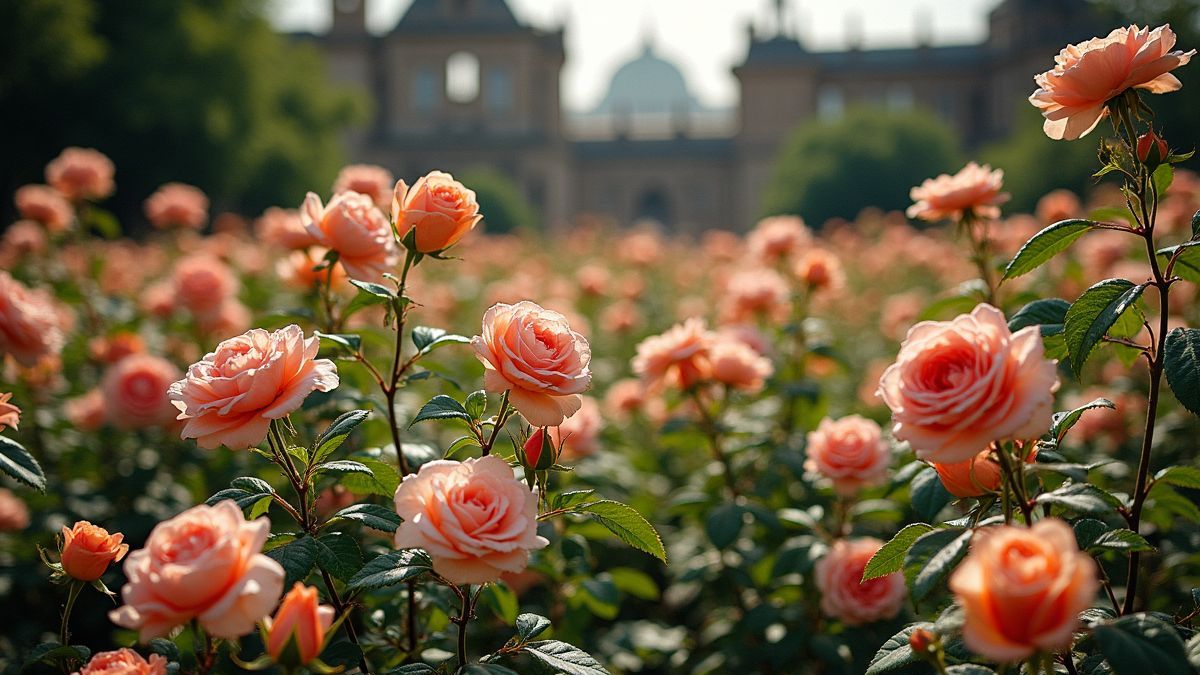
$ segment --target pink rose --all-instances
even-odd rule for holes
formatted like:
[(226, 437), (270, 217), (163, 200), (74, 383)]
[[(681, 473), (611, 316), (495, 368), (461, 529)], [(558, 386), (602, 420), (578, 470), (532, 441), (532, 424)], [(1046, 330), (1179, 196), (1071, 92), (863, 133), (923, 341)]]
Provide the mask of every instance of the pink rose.
[(817, 429), (807, 435), (805, 471), (819, 474), (832, 480), (835, 490), (841, 495), (852, 496), (862, 488), (885, 483), (891, 459), (891, 452), (878, 424), (859, 415), (851, 415), (835, 420), (826, 417), (818, 425)]
[(64, 404), (64, 414), (72, 426), (81, 431), (92, 431), (102, 428), (107, 421), (108, 417), (105, 395), (99, 388), (88, 391), (85, 395), (67, 400)]
[(1083, 213), (1083, 207), (1078, 197), (1071, 190), (1061, 189), (1049, 192), (1038, 200), (1035, 210), (1037, 218), (1042, 225), (1049, 225), (1059, 221), (1077, 217)]
[(1158, 95), (1180, 89), (1183, 85), (1170, 71), (1189, 62), (1196, 51), (1170, 51), (1177, 41), (1174, 32), (1166, 25), (1151, 30), (1132, 25), (1112, 30), (1106, 38), (1096, 38), (1064, 48), (1055, 59), (1054, 68), (1034, 77), (1038, 88), (1028, 99), (1045, 116), (1044, 131), (1048, 137), (1058, 140), (1075, 140), (1091, 132), (1108, 113), (1107, 103), (1128, 89), (1141, 89)]
[(66, 341), (62, 328), (62, 318), (56, 305), (49, 293), (40, 289), (29, 289), (11, 277), (7, 272), (0, 270), (0, 355), (9, 354), (21, 365), (31, 367), (46, 357), (57, 356)]
[(402, 181), (397, 182), (392, 201), (392, 218), (402, 240), (410, 230), (415, 230), (415, 248), (422, 253), (432, 253), (443, 250), (453, 245), (474, 228), (481, 219), (475, 193), (457, 181), (448, 173), (434, 171), (420, 179), (410, 188)]
[(702, 319), (693, 317), (669, 329), (661, 335), (648, 337), (638, 344), (632, 366), (650, 391), (658, 391), (665, 385), (687, 390), (698, 384), (709, 380), (712, 375), (710, 356), (712, 346), (716, 341), (716, 334), (708, 330)]
[(158, 426), (170, 422), (175, 413), (166, 392), (172, 383), (180, 377), (180, 371), (176, 366), (160, 357), (147, 354), (134, 354), (123, 359), (108, 369), (101, 384), (110, 423), (119, 428), (128, 429)]
[(15, 201), (18, 211), (22, 217), (42, 223), (50, 232), (62, 232), (69, 228), (75, 216), (73, 206), (56, 190), (46, 185), (25, 185), (15, 192)]
[(811, 292), (840, 290), (845, 284), (845, 273), (841, 262), (836, 255), (823, 249), (811, 248), (802, 255), (796, 263), (793, 269), (794, 276)]
[(10, 403), (13, 393), (0, 393), (0, 432), (9, 427), (17, 430), (20, 417), (21, 411), (17, 406)]
[(951, 463), (969, 460), (995, 441), (1007, 439), (1025, 440), (1040, 437), (1049, 428), (1053, 407), (1053, 395), (1059, 385), (1055, 361), (1046, 359), (1039, 330), (1035, 325), (1011, 334), (1001, 311), (983, 303), (967, 314), (946, 322), (924, 321), (910, 329), (895, 363), (886, 370), (880, 380), (879, 393), (893, 414), (893, 434), (897, 439), (910, 442), (919, 458), (938, 463)]
[(73, 675), (166, 675), (168, 663), (166, 658), (158, 654), (151, 654), (147, 660), (130, 648), (122, 648), (115, 651), (101, 652), (94, 655), (85, 667)]
[(783, 276), (771, 269), (759, 268), (738, 272), (730, 278), (722, 297), (722, 317), (725, 322), (736, 323), (757, 319), (761, 319), (774, 323), (781, 322), (786, 319), (790, 312), (790, 301), (791, 289)]
[(57, 157), (48, 164), (45, 169), (46, 182), (67, 198), (73, 201), (102, 199), (112, 194), (115, 188), (113, 177), (115, 170), (113, 163), (108, 157), (96, 150), (74, 147), (68, 147)]
[(797, 216), (780, 215), (766, 218), (760, 221), (747, 236), (747, 246), (752, 256), (763, 262), (774, 263), (788, 260), (812, 243), (812, 235), (801, 218)]
[(181, 183), (167, 183), (161, 187), (145, 201), (144, 208), (147, 218), (156, 228), (165, 229), (172, 227), (181, 227), (191, 229), (201, 229), (208, 217), (209, 200), (204, 192), (193, 186)]
[(176, 262), (172, 278), (175, 301), (196, 316), (203, 316), (215, 313), (223, 303), (237, 294), (240, 284), (231, 269), (219, 259), (209, 254), (200, 253), (185, 257)]
[(721, 335), (714, 340), (708, 355), (712, 379), (731, 388), (750, 393), (760, 392), (765, 385), (765, 380), (773, 374), (774, 368), (770, 360), (757, 352), (743, 341)]
[(348, 191), (367, 195), (381, 209), (386, 208), (389, 203), (394, 180), (392, 173), (383, 167), (375, 165), (358, 164), (343, 167), (336, 178), (331, 191), (335, 194)]
[(998, 169), (993, 171), (989, 165), (981, 166), (971, 161), (954, 176), (942, 174), (935, 178), (927, 179), (919, 186), (911, 188), (910, 197), (915, 203), (907, 209), (906, 214), (910, 217), (933, 222), (945, 219), (960, 220), (968, 213), (981, 218), (997, 218), (1001, 214), (998, 205), (1009, 200), (1009, 194), (1001, 192), (1003, 181), (1003, 170)]
[(580, 409), (582, 392), (590, 386), (591, 378), (589, 367), (591, 356), (590, 346), (585, 338), (571, 329), (563, 315), (528, 301), (523, 301), (513, 305), (499, 303), (488, 309), (483, 318), (481, 335), (473, 337), (471, 343), (485, 368), (484, 387), (489, 392), (509, 392), (509, 401), (532, 426), (557, 426)]
[(29, 526), (30, 518), (28, 509), (24, 501), (9, 490), (4, 488), (0, 488), (0, 532), (23, 530)]
[(872, 538), (838, 539), (826, 554), (815, 565), (815, 577), (821, 593), (821, 608), (824, 613), (850, 626), (856, 626), (894, 617), (899, 613), (907, 595), (904, 579), (899, 572), (862, 582), (863, 572), (868, 561), (883, 545), (882, 541)]
[(169, 386), (169, 399), (181, 411), (177, 419), (186, 420), (182, 432), (182, 438), (196, 438), (199, 446), (210, 449), (222, 445), (237, 450), (256, 446), (266, 437), (270, 420), (283, 418), (298, 407), (312, 391), (330, 391), (338, 386), (339, 378), (334, 364), (327, 359), (315, 359), (319, 346), (316, 336), (306, 339), (298, 326), (290, 325), (272, 333), (255, 328), (242, 335), (221, 342), (214, 351), (190, 367), (184, 378)]
[(391, 271), (398, 264), (399, 256), (392, 228), (387, 219), (368, 196), (355, 192), (337, 193), (325, 207), (317, 195), (309, 192), (301, 208), (301, 218), (307, 230), (320, 245), (338, 252), (340, 262), (350, 277), (364, 281), (376, 281), (381, 279), (383, 273)]
[(316, 243), (316, 239), (307, 229), (298, 211), (293, 209), (284, 209), (277, 207), (269, 207), (255, 222), (256, 234), (260, 240), (268, 244), (286, 249), (303, 249)]
[(537, 493), (515, 478), (507, 462), (493, 455), (462, 461), (435, 460), (422, 465), (418, 472), (405, 477), (395, 495), (396, 511), (403, 521), (395, 535), (396, 548), (421, 548), (430, 554), (436, 572), (455, 584), (478, 584), (496, 581), (503, 572), (522, 572), (528, 564), (531, 550), (544, 548), (550, 542), (537, 534)]
[(603, 424), (599, 406), (593, 398), (584, 395), (581, 401), (581, 406), (578, 412), (566, 419), (558, 427), (549, 427), (550, 436), (555, 447), (560, 448), (565, 459), (573, 460), (594, 454), (598, 448), (599, 435)]
[(270, 530), (270, 522), (265, 518), (247, 522), (235, 502), (224, 500), (213, 506), (199, 505), (153, 527), (144, 548), (129, 554), (123, 567), (128, 581), (122, 589), (123, 606), (109, 613), (110, 620), (122, 627), (137, 630), (142, 642), (169, 634), (172, 629), (194, 619), (213, 637), (235, 639), (254, 631), (256, 623), (266, 617), (282, 595), (285, 574), (281, 565), (261, 552)]

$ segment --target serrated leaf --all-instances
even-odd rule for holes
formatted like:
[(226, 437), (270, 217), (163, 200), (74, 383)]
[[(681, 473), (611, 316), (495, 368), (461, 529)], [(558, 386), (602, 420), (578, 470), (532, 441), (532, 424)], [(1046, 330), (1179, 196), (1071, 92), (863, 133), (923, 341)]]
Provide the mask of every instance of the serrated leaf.
[(911, 599), (916, 604), (944, 582), (951, 572), (966, 555), (973, 530), (942, 529), (926, 533), (917, 539), (906, 553), (903, 568)]
[(217, 492), (206, 500), (205, 504), (211, 506), (225, 500), (231, 500), (235, 502), (239, 508), (244, 510), (253, 506), (264, 496), (260, 493), (253, 493), (235, 488), (228, 488)]
[(1092, 485), (1083, 483), (1071, 483), (1038, 496), (1035, 501), (1040, 505), (1058, 506), (1072, 512), (1083, 514), (1105, 514), (1113, 512), (1120, 503), (1115, 497)]
[(881, 675), (902, 669), (916, 663), (920, 660), (910, 646), (911, 635), (918, 629), (931, 630), (934, 626), (930, 623), (918, 623), (906, 627), (898, 633), (889, 638), (879, 649), (871, 661), (864, 675)]
[(1097, 398), (1092, 401), (1069, 411), (1053, 413), (1050, 434), (1060, 443), (1066, 434), (1079, 420), (1086, 411), (1101, 407), (1116, 410), (1115, 404), (1110, 400), (1103, 398)]
[(1095, 519), (1085, 518), (1077, 521), (1072, 525), (1079, 550), (1085, 550), (1104, 534), (1109, 531), (1110, 527), (1105, 523)]
[(333, 421), (325, 431), (321, 433), (314, 443), (313, 463), (320, 463), (341, 446), (352, 431), (369, 417), (370, 412), (366, 410), (352, 410), (341, 415)]
[(1200, 209), (1191, 217), (1191, 240), (1200, 240)]
[(732, 503), (727, 503), (714, 508), (709, 514), (705, 522), (705, 530), (710, 540), (717, 549), (725, 549), (736, 540), (744, 525), (744, 509), (739, 505)]
[(1043, 229), (1026, 242), (1007, 265), (1002, 280), (1006, 280), (1020, 276), (1036, 269), (1070, 246), (1074, 241), (1098, 224), (1084, 219), (1071, 219), (1055, 223)]
[(1160, 197), (1165, 196), (1174, 178), (1174, 168), (1168, 163), (1162, 163), (1154, 171), (1152, 175), (1152, 180), (1155, 188)]
[(990, 668), (977, 664), (967, 663), (948, 666), (946, 670), (947, 675), (995, 675), (996, 671)]
[(1200, 489), (1200, 468), (1185, 466), (1172, 466), (1159, 471), (1155, 476), (1155, 482), (1161, 482), (1180, 487), (1192, 489)]
[(557, 510), (567, 508), (582, 503), (588, 499), (596, 491), (593, 489), (584, 489), (580, 490), (567, 491), (554, 496), (551, 503), (551, 510)]
[(456, 343), (470, 343), (470, 338), (460, 335), (450, 334), (443, 329), (423, 326), (417, 326), (412, 331), (411, 338), (418, 351), (423, 354), (428, 353), (441, 346)]
[(488, 399), (486, 391), (482, 390), (476, 390), (467, 396), (464, 403), (464, 409), (471, 418), (477, 420), (481, 419), (487, 408)]
[(436, 675), (440, 672), (434, 667), (424, 663), (413, 663), (404, 665), (386, 672), (386, 675)]
[(322, 342), (344, 350), (352, 355), (359, 352), (361, 345), (361, 336), (354, 334), (330, 334), (319, 331), (314, 331), (314, 333)]
[(1145, 285), (1135, 285), (1125, 279), (1109, 279), (1091, 286), (1072, 304), (1066, 315), (1064, 326), (1064, 333), (1072, 371), (1079, 373), (1093, 350), (1124, 313), (1133, 307), (1145, 289)]
[(1136, 552), (1150, 552), (1156, 549), (1140, 535), (1128, 529), (1120, 528), (1103, 533), (1087, 547), (1089, 553), (1108, 551), (1113, 551), (1125, 553)]
[(316, 540), (316, 561), (321, 568), (340, 580), (346, 581), (353, 577), (362, 567), (362, 554), (356, 540), (349, 535), (338, 532), (322, 534)]
[(17, 480), (41, 492), (45, 492), (46, 484), (46, 477), (38, 462), (20, 443), (8, 437), (0, 436), (0, 470)]
[(518, 637), (523, 641), (527, 641), (539, 635), (551, 626), (551, 621), (547, 618), (538, 614), (528, 613), (523, 613), (518, 615), (515, 624)]
[(1196, 415), (1200, 415), (1200, 329), (1188, 328), (1176, 328), (1168, 333), (1165, 343), (1164, 356), (1164, 370), (1169, 385), (1176, 398), (1188, 410)]
[(1034, 301), (1024, 306), (1008, 320), (1009, 331), (1015, 332), (1025, 327), (1037, 325), (1043, 337), (1062, 333), (1066, 313), (1070, 306), (1068, 301), (1058, 298), (1048, 298)]
[(1194, 523), (1200, 523), (1200, 507), (1192, 500), (1182, 495), (1165, 483), (1156, 483), (1153, 487), (1152, 495), (1155, 501), (1155, 507), (1176, 515), (1184, 517)]
[(231, 488), (242, 490), (249, 493), (262, 495), (264, 494), (268, 495), (276, 493), (274, 488), (264, 480), (256, 477), (239, 477), (232, 480), (230, 484)]
[(1189, 675), (1193, 672), (1188, 662), (1184, 643), (1171, 625), (1144, 614), (1135, 614), (1093, 627), (1093, 635), (1096, 643), (1116, 675), (1145, 675), (1150, 672), (1159, 675)]
[(347, 589), (353, 592), (371, 590), (398, 585), (432, 570), (432, 563), (427, 553), (419, 549), (403, 549), (386, 553), (367, 562), (347, 583)]
[(330, 473), (342, 475), (354, 473), (359, 474), (373, 475), (371, 469), (361, 462), (350, 460), (338, 460), (321, 464), (315, 471), (322, 473)]
[(390, 465), (379, 460), (361, 458), (356, 462), (366, 466), (370, 471), (369, 475), (356, 472), (342, 474), (338, 482), (349, 491), (356, 494), (375, 494), (386, 497), (394, 497), (395, 493), (400, 481), (397, 471)]
[(910, 488), (910, 502), (917, 516), (923, 520), (930, 521), (935, 520), (938, 514), (954, 497), (944, 487), (936, 471), (931, 467), (926, 467), (912, 480)]
[(581, 505), (576, 511), (589, 515), (624, 542), (667, 563), (667, 554), (661, 539), (655, 529), (643, 516), (630, 506), (609, 500), (604, 500)]
[(305, 536), (268, 551), (266, 555), (279, 562), (285, 571), (285, 588), (290, 588), (297, 582), (302, 582), (306, 579), (316, 563), (317, 557), (317, 542), (309, 536)]
[(527, 643), (522, 650), (539, 662), (564, 675), (611, 675), (608, 671), (590, 655), (577, 647), (557, 640), (545, 640)]
[(887, 575), (901, 570), (905, 556), (914, 542), (923, 535), (934, 530), (932, 526), (925, 523), (914, 523), (903, 528), (876, 552), (868, 562), (863, 572), (862, 581), (866, 581)]
[(374, 504), (354, 504), (339, 511), (332, 516), (330, 521), (342, 519), (359, 522), (370, 528), (385, 532), (394, 533), (403, 521), (391, 508)]
[(424, 405), (410, 424), (410, 426), (422, 421), (437, 419), (459, 419), (468, 422), (472, 419), (462, 404), (452, 397), (445, 395), (436, 395)]
[(368, 294), (383, 300), (391, 300), (396, 294), (388, 287), (378, 283), (349, 279), (350, 283), (362, 291)]

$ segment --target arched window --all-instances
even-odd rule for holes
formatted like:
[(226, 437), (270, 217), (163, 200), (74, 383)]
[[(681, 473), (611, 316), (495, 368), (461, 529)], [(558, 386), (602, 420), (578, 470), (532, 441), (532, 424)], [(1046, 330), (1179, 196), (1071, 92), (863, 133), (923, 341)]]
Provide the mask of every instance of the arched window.
[(474, 101), (478, 98), (480, 90), (480, 65), (479, 60), (475, 55), (468, 52), (456, 52), (447, 59), (446, 66), (446, 95), (449, 100), (455, 103), (469, 103)]
[(655, 187), (641, 193), (637, 200), (635, 215), (635, 220), (651, 220), (663, 225), (671, 225), (671, 210), (668, 196), (664, 189)]

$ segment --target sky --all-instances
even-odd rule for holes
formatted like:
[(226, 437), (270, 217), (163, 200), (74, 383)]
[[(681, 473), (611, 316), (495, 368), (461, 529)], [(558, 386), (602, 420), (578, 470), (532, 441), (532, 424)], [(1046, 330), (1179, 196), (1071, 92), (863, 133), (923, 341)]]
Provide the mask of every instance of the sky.
[[(736, 81), (729, 70), (743, 59), (748, 42), (747, 25), (752, 22), (764, 31), (774, 30), (774, 0), (507, 0), (520, 21), (546, 30), (565, 25), (567, 59), (562, 73), (563, 101), (569, 110), (589, 110), (603, 97), (612, 74), (624, 62), (639, 55), (644, 38), (649, 32), (660, 55), (680, 66), (694, 94), (706, 105), (716, 107), (734, 106), (737, 95)], [(986, 13), (998, 4), (998, 0), (785, 0), (792, 18), (787, 22), (811, 50), (842, 49), (856, 33), (865, 48), (914, 44), (921, 17), (929, 23), (935, 43), (979, 42), (986, 36)], [(280, 30), (323, 32), (330, 22), (329, 0), (272, 0), (269, 6), (273, 22)], [(366, 0), (370, 30), (380, 34), (393, 26), (412, 0)]]

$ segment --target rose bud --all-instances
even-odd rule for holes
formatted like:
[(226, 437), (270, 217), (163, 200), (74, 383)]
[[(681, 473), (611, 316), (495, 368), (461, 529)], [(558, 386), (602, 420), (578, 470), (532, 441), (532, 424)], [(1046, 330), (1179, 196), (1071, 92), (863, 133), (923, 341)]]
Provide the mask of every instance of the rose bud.
[(394, 190), (391, 211), (395, 229), (403, 240), (412, 232), (412, 244), (416, 251), (425, 254), (436, 253), (452, 246), (474, 228), (482, 218), (475, 193), (453, 178), (450, 174), (434, 170), (410, 187), (402, 180), (396, 183)]
[(923, 654), (928, 652), (936, 644), (938, 637), (932, 631), (922, 628), (917, 628), (910, 636), (909, 641), (911, 649), (918, 654)]
[[(319, 605), (318, 590), (298, 582), (284, 597), (274, 617), (266, 622), (267, 630), (266, 650), (275, 662), (288, 666), (301, 666), (309, 663), (318, 657), (323, 649), (326, 636), (334, 619), (334, 609), (327, 605)], [(294, 650), (288, 648), (294, 645)]]
[(523, 467), (534, 470), (548, 470), (555, 462), (559, 453), (555, 447), (551, 435), (546, 427), (539, 427), (531, 435), (522, 448), (520, 459)]
[(1139, 161), (1152, 169), (1162, 163), (1169, 156), (1169, 150), (1166, 141), (1151, 130), (1138, 137), (1136, 144), (1136, 154)]
[(120, 561), (128, 552), (129, 546), (123, 543), (123, 534), (119, 533), (110, 534), (106, 529), (94, 525), (87, 521), (79, 521), (70, 529), (63, 527), (62, 532), (64, 538), (61, 553), (61, 564), (66, 574), (80, 581), (91, 582), (100, 578), (111, 563)]

